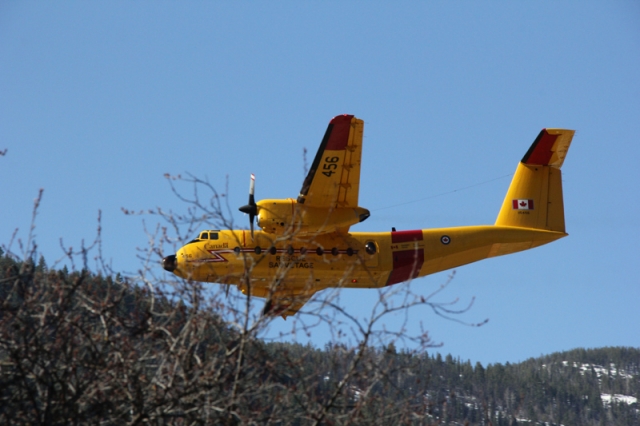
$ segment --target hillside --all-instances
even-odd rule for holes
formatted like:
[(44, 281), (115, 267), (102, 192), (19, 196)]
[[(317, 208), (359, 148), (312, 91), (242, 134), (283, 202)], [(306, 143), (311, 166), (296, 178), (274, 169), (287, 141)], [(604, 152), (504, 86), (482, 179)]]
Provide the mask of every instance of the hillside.
[(45, 262), (19, 262), (1, 255), (0, 259), (0, 423), (27, 424), (107, 423), (204, 424), (472, 424), (639, 425), (640, 369), (640, 348), (575, 349), (515, 363), (480, 365), (436, 353), (397, 351), (392, 343), (380, 348), (362, 344), (351, 347), (338, 343), (319, 348), (291, 343), (267, 343), (256, 337), (257, 329), (241, 326), (242, 314), (229, 323), (221, 301), (207, 298), (195, 283), (186, 283), (177, 292), (160, 291), (154, 285), (140, 286), (118, 277), (103, 277), (87, 271), (48, 270)]

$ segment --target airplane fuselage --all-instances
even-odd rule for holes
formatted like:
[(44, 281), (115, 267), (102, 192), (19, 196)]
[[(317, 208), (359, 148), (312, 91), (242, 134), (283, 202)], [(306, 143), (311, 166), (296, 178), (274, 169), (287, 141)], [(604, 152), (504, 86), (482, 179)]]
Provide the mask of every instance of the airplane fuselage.
[(197, 239), (181, 248), (176, 255), (178, 275), (198, 281), (235, 284), (246, 294), (248, 277), (253, 295), (264, 297), (280, 288), (296, 292), (313, 293), (329, 287), (370, 288), (383, 287), (456, 267), (487, 258), (529, 249), (554, 241), (567, 235), (563, 232), (502, 226), (486, 225), (390, 232), (358, 232), (343, 234), (335, 233), (278, 240), (273, 234), (256, 231), (252, 239), (250, 232), (244, 230), (222, 231), (208, 231), (200, 234), (213, 239)]

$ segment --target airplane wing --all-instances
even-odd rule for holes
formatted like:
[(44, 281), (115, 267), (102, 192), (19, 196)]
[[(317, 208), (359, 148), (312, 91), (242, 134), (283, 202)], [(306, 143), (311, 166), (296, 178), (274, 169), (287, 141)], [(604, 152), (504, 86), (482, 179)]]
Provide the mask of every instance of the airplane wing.
[(317, 153), (306, 178), (303, 183), (297, 202), (306, 206), (330, 208), (345, 207), (358, 208), (358, 201), (363, 133), (364, 122), (352, 115), (339, 115), (330, 121)]

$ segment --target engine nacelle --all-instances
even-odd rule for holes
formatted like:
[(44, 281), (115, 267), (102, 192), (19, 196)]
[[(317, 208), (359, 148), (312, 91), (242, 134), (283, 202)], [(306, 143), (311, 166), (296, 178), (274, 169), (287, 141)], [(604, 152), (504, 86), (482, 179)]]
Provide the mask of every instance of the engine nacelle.
[(338, 229), (347, 227), (366, 220), (370, 214), (368, 210), (360, 207), (354, 208), (323, 208), (307, 206), (303, 204), (298, 204), (296, 200), (290, 199), (280, 199), (262, 200), (257, 203), (258, 211), (257, 224), (265, 232), (276, 234), (290, 233), (295, 234), (311, 234), (319, 232), (332, 232)]

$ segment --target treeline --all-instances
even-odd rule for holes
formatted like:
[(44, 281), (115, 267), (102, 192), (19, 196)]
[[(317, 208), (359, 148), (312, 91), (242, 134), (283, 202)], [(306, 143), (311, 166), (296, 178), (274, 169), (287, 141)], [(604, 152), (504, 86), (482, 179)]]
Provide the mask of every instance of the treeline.
[(338, 343), (321, 348), (291, 343), (267, 343), (256, 337), (256, 329), (242, 326), (242, 314), (229, 318), (224, 302), (204, 292), (198, 283), (176, 282), (170, 291), (165, 283), (137, 282), (83, 271), (49, 270), (44, 260), (22, 262), (0, 254), (0, 423), (5, 424), (269, 424), (465, 424), (504, 425), (523, 424), (620, 425), (639, 424), (638, 404), (618, 401), (604, 404), (601, 394), (640, 396), (640, 349), (628, 348), (579, 349), (549, 355), (515, 364), (493, 364), (486, 367), (435, 353), (398, 351), (392, 343), (375, 348), (362, 342), (351, 347)]
[[(480, 424), (488, 419), (495, 425), (510, 425), (528, 421), (534, 424), (551, 424), (582, 425), (617, 424), (624, 425), (639, 424), (640, 419), (637, 400), (640, 396), (640, 348), (617, 348), (580, 349), (554, 354), (514, 364), (491, 364), (485, 367), (478, 363), (472, 367), (471, 363), (453, 359), (450, 355), (443, 359), (440, 354), (432, 355), (410, 356), (414, 362), (418, 359), (413, 373), (420, 376), (430, 375), (430, 397), (437, 401), (447, 401), (446, 408), (440, 414), (440, 418), (461, 421), (468, 420), (473, 424)], [(611, 403), (602, 399), (601, 394), (624, 396), (633, 398), (622, 398)], [(410, 381), (405, 381), (403, 386), (410, 386)], [(402, 359), (402, 354), (398, 354), (398, 359)]]

